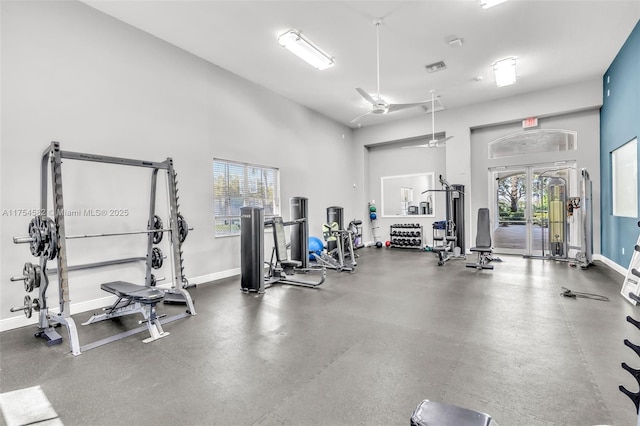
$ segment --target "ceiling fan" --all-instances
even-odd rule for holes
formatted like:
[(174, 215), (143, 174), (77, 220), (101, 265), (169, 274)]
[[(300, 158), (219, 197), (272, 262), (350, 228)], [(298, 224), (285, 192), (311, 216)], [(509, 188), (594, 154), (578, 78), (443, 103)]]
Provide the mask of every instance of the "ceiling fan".
[(351, 120), (352, 123), (369, 114), (386, 114), (402, 110), (427, 105), (430, 101), (425, 101), (413, 103), (399, 104), (394, 104), (386, 102), (380, 95), (380, 69), (379, 34), (379, 28), (382, 22), (382, 18), (377, 18), (373, 21), (376, 28), (376, 40), (377, 62), (377, 93), (374, 97), (360, 88), (356, 88), (359, 94), (372, 106), (370, 111)]
[(435, 127), (435, 90), (431, 90), (431, 125), (431, 138), (428, 142), (424, 144), (408, 146), (403, 148), (435, 148), (443, 146), (450, 139), (454, 137), (452, 136), (436, 138)]

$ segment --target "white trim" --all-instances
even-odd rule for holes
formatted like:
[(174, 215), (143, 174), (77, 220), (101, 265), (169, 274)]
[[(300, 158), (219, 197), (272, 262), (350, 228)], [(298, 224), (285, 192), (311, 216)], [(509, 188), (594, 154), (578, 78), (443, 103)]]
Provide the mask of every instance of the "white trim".
[[(113, 304), (116, 300), (116, 296), (107, 296), (82, 302), (70, 304), (70, 310), (73, 315), (102, 308)], [(31, 318), (27, 318), (21, 313), (14, 317), (7, 318), (0, 320), (0, 332), (2, 332), (18, 328), (36, 324), (38, 323), (38, 313), (36, 311)], [(240, 275), (241, 272), (240, 267), (228, 270), (199, 276), (188, 279), (190, 284), (204, 284), (217, 280)], [(158, 287), (165, 288), (170, 288), (169, 282), (162, 285), (158, 285)], [(50, 312), (59, 312), (59, 308), (56, 304), (56, 308), (50, 308)]]
[(594, 254), (593, 256), (593, 260), (597, 260), (602, 262), (609, 267), (619, 273), (624, 277), (627, 273), (627, 269), (623, 267), (611, 260), (600, 254)]
[[(113, 304), (117, 299), (114, 295), (73, 304), (70, 305), (70, 311), (75, 314), (102, 308)], [(0, 320), (0, 332), (35, 324), (38, 324), (38, 313), (36, 311), (31, 318), (26, 318), (23, 314), (13, 317)], [(50, 312), (59, 312), (59, 307), (57, 306), (54, 308), (50, 308)]]
[(195, 277), (189, 278), (188, 280), (190, 284), (203, 284), (222, 279), (231, 277), (236, 276), (241, 274), (241, 268), (235, 268), (228, 270), (217, 272)]

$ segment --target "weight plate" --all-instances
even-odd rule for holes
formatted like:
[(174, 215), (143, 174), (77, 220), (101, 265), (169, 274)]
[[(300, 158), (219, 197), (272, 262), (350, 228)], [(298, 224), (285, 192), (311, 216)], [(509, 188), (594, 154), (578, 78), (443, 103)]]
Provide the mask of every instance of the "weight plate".
[(179, 238), (179, 242), (182, 243), (184, 242), (188, 234), (188, 225), (186, 221), (182, 215), (178, 213), (177, 217), (177, 221)]
[(28, 294), (24, 298), (24, 306), (23, 310), (26, 317), (27, 318), (31, 318), (33, 312), (33, 308), (31, 298)]
[(151, 265), (152, 269), (159, 269), (162, 267), (163, 263), (163, 254), (161, 250), (157, 247), (152, 248)]
[(36, 215), (30, 222), (28, 228), (28, 232), (30, 237), (33, 241), (30, 242), (30, 250), (33, 256), (40, 256), (44, 248), (44, 243), (41, 232), (40, 223), (40, 217)]
[[(151, 229), (155, 229), (159, 230), (163, 229), (163, 223), (161, 219), (158, 215), (154, 215), (153, 222), (151, 228)], [(153, 236), (153, 242), (154, 244), (158, 244), (162, 241), (163, 237), (163, 232), (156, 232), (152, 234)]]
[(26, 292), (31, 292), (35, 288), (40, 288), (40, 268), (38, 265), (34, 265), (30, 262), (26, 262), (23, 267), (24, 285)]
[(58, 243), (57, 228), (55, 222), (51, 218), (43, 216), (40, 222), (40, 232), (44, 237), (44, 246), (42, 252), (42, 254), (50, 260), (55, 259), (58, 251)]

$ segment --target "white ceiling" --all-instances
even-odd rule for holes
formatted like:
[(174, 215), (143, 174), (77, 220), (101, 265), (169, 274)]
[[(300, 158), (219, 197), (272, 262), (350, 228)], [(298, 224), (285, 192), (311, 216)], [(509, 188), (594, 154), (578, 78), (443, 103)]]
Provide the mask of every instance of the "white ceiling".
[[(640, 1), (596, 0), (571, 1), (559, 0), (513, 0), (486, 10), (479, 7), (479, 0), (367, 1), (183, 1), (102, 1), (86, 0), (85, 3), (114, 17), (344, 124), (355, 127), (351, 120), (370, 108), (354, 88), (360, 87), (372, 94), (376, 94), (376, 30), (373, 22), (376, 17), (384, 18), (380, 30), (380, 67), (381, 95), (387, 102), (400, 103), (416, 102), (430, 99), (430, 89), (436, 90), (445, 107), (449, 109), (601, 77), (606, 70), (640, 18)], [(336, 66), (324, 71), (317, 71), (281, 47), (275, 37), (291, 28), (297, 29), (335, 57)], [(491, 62), (509, 56), (518, 56), (518, 83), (497, 89), (491, 71)], [(381, 116), (369, 115), (360, 121), (363, 126), (425, 113), (421, 107)], [(427, 74), (425, 65), (443, 60), (447, 70)], [(447, 42), (454, 35), (464, 40), (463, 47), (451, 48)]]

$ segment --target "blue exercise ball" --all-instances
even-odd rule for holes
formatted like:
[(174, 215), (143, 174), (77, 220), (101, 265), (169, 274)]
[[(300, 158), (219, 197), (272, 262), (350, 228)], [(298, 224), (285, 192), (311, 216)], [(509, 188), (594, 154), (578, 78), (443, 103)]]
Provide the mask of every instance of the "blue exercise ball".
[(323, 243), (321, 239), (317, 237), (313, 236), (309, 237), (309, 260), (315, 260), (313, 253), (320, 255), (324, 247)]

